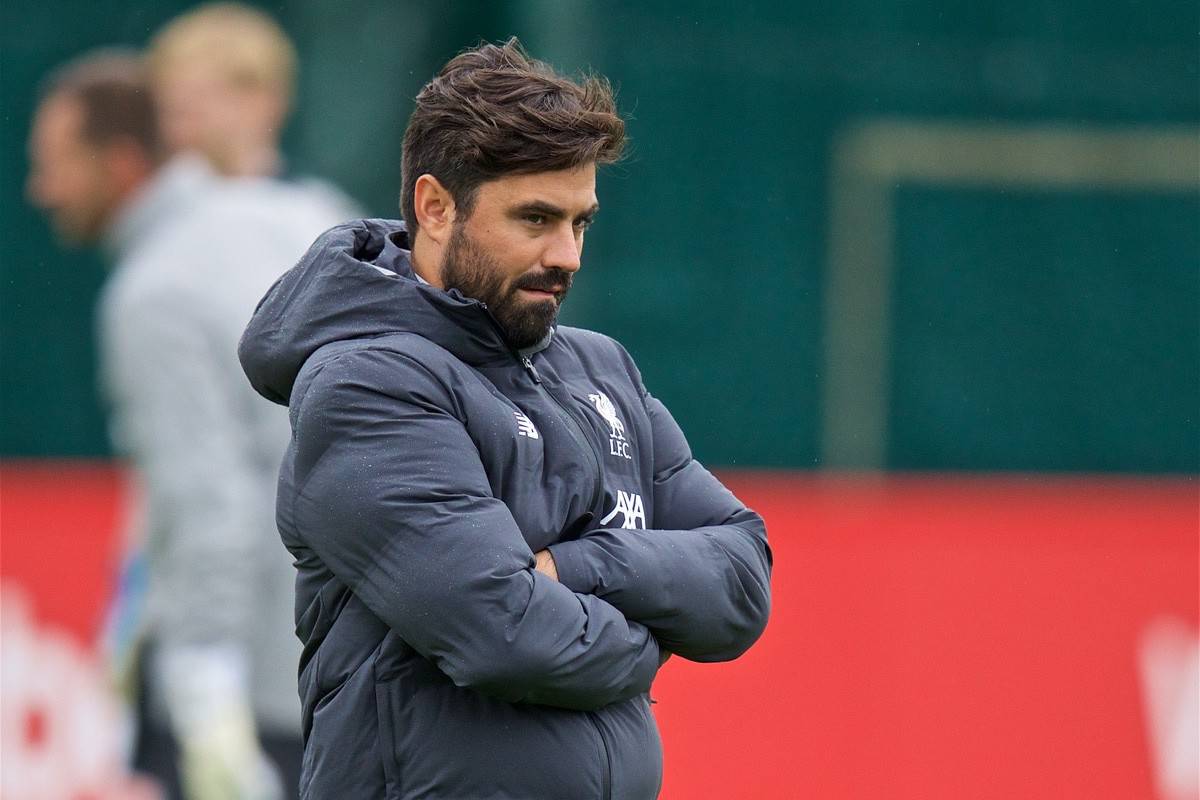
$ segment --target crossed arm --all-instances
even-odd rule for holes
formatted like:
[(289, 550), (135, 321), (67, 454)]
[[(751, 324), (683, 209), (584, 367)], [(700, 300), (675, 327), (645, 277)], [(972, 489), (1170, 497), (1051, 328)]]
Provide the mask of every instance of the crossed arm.
[[(294, 512), (298, 530), (331, 571), (404, 640), (458, 684), (507, 700), (590, 710), (647, 691), (667, 650), (692, 658), (714, 660), (737, 655), (761, 632), (767, 611), (769, 557), (764, 538), (742, 530), (751, 521), (678, 531), (594, 531), (571, 547), (531, 553), (506, 506), (491, 494), (487, 475), (461, 422), (449, 412), (445, 389), (423, 366), (399, 351), (367, 349), (342, 354), (324, 364), (296, 408), (296, 501)], [(714, 502), (690, 497), (690, 490), (677, 498), (693, 505), (692, 510), (663, 519), (683, 524), (698, 514), (712, 522), (729, 523), (727, 510), (735, 508), (761, 523), (726, 491)], [(670, 504), (681, 479), (703, 494), (720, 485), (685, 464), (656, 480), (655, 496)], [(620, 568), (605, 561), (626, 556), (645, 557), (644, 568)], [(697, 557), (673, 561), (668, 553), (682, 544)], [(649, 591), (659, 596), (640, 605), (635, 598)], [(721, 550), (727, 539), (736, 545), (732, 557)], [(738, 596), (715, 602), (714, 591)], [(594, 572), (609, 576), (602, 582), (590, 581)], [(685, 595), (699, 591), (709, 596), (685, 599)]]
[(296, 495), (291, 515), (298, 533), (340, 581), (406, 642), (457, 684), (503, 700), (591, 710), (647, 692), (660, 664), (661, 649), (649, 630), (595, 595), (577, 593), (534, 569), (535, 559), (510, 512), (493, 494), (478, 453), (460, 420), (448, 411), (452, 402), (442, 384), (413, 358), (394, 350), (368, 349), (345, 352), (324, 363), (294, 407)]
[(627, 617), (647, 626), (664, 649), (694, 661), (721, 661), (736, 658), (755, 642), (765, 627), (770, 609), (771, 555), (762, 518), (744, 505), (693, 457), (683, 433), (664, 405), (650, 394), (642, 396), (651, 422), (654, 453), (654, 511), (650, 530), (598, 529), (578, 539), (549, 546), (555, 577), (576, 592), (592, 594), (612, 604)]

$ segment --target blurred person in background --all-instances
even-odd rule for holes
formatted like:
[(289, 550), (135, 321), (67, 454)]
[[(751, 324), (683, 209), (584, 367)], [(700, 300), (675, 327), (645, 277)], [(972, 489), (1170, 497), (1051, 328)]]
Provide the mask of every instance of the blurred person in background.
[(272, 177), (287, 181), (298, 191), (324, 195), (323, 201), (340, 207), (343, 220), (359, 216), (358, 209), (350, 198), (328, 182), (294, 173), (281, 152), (281, 139), (294, 95), (298, 62), (294, 45), (278, 23), (263, 11), (235, 3), (222, 2), (202, 5), (172, 20), (154, 35), (147, 50), (147, 66), (157, 103), (160, 129), (166, 149), (172, 153), (194, 153), (203, 156), (219, 174), (230, 177)]
[(154, 102), (142, 60), (131, 53), (104, 51), (83, 56), (50, 76), (41, 95), (30, 138), (29, 200), (46, 212), (62, 240), (78, 245), (101, 244), (116, 264), (98, 305), (100, 369), (110, 407), (114, 444), (132, 460), (140, 487), (132, 517), (141, 523), (131, 538), (141, 545), (149, 584), (143, 602), (130, 602), (120, 615), (133, 621), (142, 673), (134, 767), (161, 780), (169, 796), (203, 800), (294, 797), (301, 754), (295, 665), (300, 651), (292, 629), (292, 570), (275, 528), (273, 504), (278, 465), (289, 438), (287, 416), (263, 403), (246, 387), (236, 357), (236, 343), (259, 298), (320, 232), (341, 219), (344, 209), (326, 196), (267, 179), (223, 180), (197, 155), (171, 156), (159, 132)]
[(219, 173), (230, 176), (276, 176), (283, 173), (285, 164), (279, 141), (293, 96), (297, 58), (293, 45), (275, 21), (261, 11), (232, 3), (215, 3), (202, 6), (174, 19), (154, 36), (148, 48), (147, 61), (159, 108), (160, 125), (165, 145), (173, 152), (191, 151), (204, 155)]

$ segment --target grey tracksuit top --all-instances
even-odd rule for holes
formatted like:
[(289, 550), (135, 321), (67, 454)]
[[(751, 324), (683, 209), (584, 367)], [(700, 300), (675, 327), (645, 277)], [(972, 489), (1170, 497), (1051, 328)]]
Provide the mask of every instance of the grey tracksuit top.
[[(100, 369), (115, 446), (132, 461), (141, 491), (131, 497), (129, 538), (145, 553), (150, 586), (142, 608), (132, 601), (118, 613), (148, 636), (160, 656), (179, 653), (187, 668), (177, 680), (159, 661), (148, 664), (150, 714), (159, 726), (188, 717), (196, 695), (249, 703), (261, 732), (292, 737), (300, 735), (300, 708), (291, 676), (300, 650), (291, 632), (293, 568), (275, 533), (273, 496), (279, 464), (290, 438), (287, 413), (262, 402), (247, 385), (235, 358), (238, 340), (260, 297), (301, 255), (319, 232), (355, 214), (341, 196), (318, 185), (263, 179), (222, 180), (197, 156), (178, 156), (162, 167), (122, 210), (106, 232), (106, 245), (116, 263), (97, 306)], [(213, 658), (196, 659), (199, 651), (217, 654), (222, 680), (211, 681)]]
[[(241, 363), (255, 388), (272, 401), (289, 404), (293, 435), (279, 478), (276, 521), (297, 563), (296, 621), (304, 648), (299, 671), (306, 755), (300, 793), (306, 798), (580, 798), (652, 798), (661, 784), (661, 748), (647, 693), (667, 653), (702, 662), (735, 659), (759, 637), (768, 619), (771, 558), (763, 523), (692, 457), (685, 438), (665, 407), (645, 390), (634, 362), (618, 343), (598, 333), (561, 326), (534, 352), (513, 352), (482, 303), (416, 281), (402, 222), (363, 219), (329, 230), (263, 299), (240, 344)], [(534, 571), (534, 552), (548, 546), (555, 557), (560, 583)]]

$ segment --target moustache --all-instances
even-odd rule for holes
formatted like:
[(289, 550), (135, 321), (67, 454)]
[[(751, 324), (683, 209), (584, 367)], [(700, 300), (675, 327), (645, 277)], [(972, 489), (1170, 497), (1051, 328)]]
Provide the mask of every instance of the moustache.
[(554, 293), (559, 296), (565, 295), (571, 287), (573, 280), (573, 275), (565, 270), (552, 268), (537, 274), (531, 274), (524, 276), (514, 284), (513, 289), (527, 289)]

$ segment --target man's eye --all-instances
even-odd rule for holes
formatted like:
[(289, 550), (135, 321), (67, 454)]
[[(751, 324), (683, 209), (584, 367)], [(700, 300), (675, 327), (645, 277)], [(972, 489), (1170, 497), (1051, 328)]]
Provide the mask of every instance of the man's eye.
[(547, 217), (541, 214), (526, 214), (524, 220), (534, 225), (543, 225)]
[(586, 230), (592, 226), (594, 220), (591, 218), (583, 218), (575, 221), (575, 227), (579, 230)]

